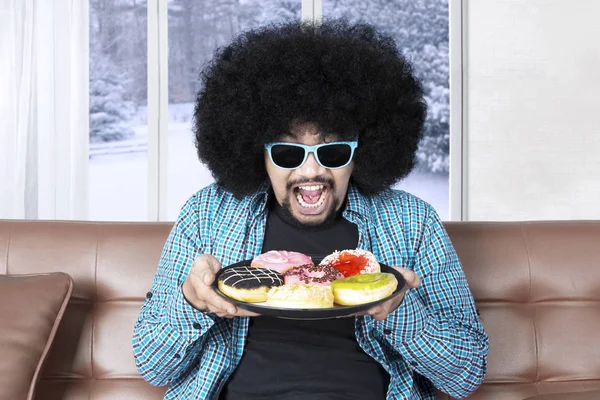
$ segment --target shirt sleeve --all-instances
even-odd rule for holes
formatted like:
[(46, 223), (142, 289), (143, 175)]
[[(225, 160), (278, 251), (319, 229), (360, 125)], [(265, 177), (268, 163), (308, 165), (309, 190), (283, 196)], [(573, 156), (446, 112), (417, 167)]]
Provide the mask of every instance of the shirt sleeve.
[(196, 256), (202, 254), (203, 250), (198, 232), (199, 219), (194, 196), (184, 206), (165, 244), (151, 290), (147, 294), (134, 328), (133, 337), (133, 349), (136, 365), (143, 378), (150, 383), (157, 386), (166, 385), (190, 369), (202, 350), (202, 346), (209, 330), (218, 318), (212, 319), (211, 314), (198, 311), (189, 304), (183, 294), (182, 285)]
[(384, 324), (391, 335), (386, 335), (412, 370), (428, 379), (440, 390), (456, 398), (464, 398), (471, 394), (482, 382), (485, 374), (489, 341), (477, 313), (472, 295), (459, 260), (448, 236), (436, 212), (431, 207), (417, 253), (413, 270), (422, 278), (421, 287), (407, 291), (403, 304), (387, 318)]

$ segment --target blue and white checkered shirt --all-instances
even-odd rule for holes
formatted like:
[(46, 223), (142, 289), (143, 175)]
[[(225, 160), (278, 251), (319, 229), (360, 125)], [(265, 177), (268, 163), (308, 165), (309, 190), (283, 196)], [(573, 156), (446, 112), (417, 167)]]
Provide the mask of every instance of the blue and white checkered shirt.
[[(344, 217), (359, 227), (359, 248), (371, 251), (382, 263), (414, 270), (423, 279), (420, 287), (408, 291), (402, 304), (383, 321), (377, 321), (368, 316), (356, 318), (355, 328), (357, 341), (363, 350), (381, 364), (390, 375), (387, 399), (435, 399), (432, 385), (454, 397), (465, 398), (478, 387), (484, 378), (489, 342), (477, 314), (472, 296), (457, 256), (437, 214), (429, 204), (403, 191), (389, 190), (375, 196), (364, 196), (350, 185)], [(201, 190), (184, 205), (165, 245), (151, 290), (152, 294), (144, 303), (134, 329), (133, 348), (138, 370), (147, 381), (155, 385), (169, 385), (165, 399), (216, 399), (222, 387), (241, 360), (248, 328), (248, 318), (223, 319), (194, 309), (185, 301), (181, 288), (195, 258), (202, 254), (213, 254), (224, 266), (256, 256), (261, 253), (267, 216), (268, 185), (253, 195), (238, 200), (215, 184)]]

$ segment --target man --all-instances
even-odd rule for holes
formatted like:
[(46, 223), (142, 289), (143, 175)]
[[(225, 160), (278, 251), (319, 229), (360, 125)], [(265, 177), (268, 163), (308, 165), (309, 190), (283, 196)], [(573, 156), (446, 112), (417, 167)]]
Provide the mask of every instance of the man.
[[(484, 378), (488, 343), (458, 259), (437, 214), (430, 205), (412, 195), (388, 188), (412, 170), (426, 112), (422, 89), (392, 39), (369, 26), (333, 21), (315, 25), (294, 23), (271, 26), (244, 33), (230, 45), (219, 50), (202, 75), (202, 88), (197, 98), (194, 123), (199, 157), (211, 170), (217, 183), (199, 191), (184, 205), (165, 246), (154, 281), (135, 326), (133, 345), (136, 362), (141, 375), (153, 385), (169, 385), (166, 399), (434, 399), (434, 387), (458, 398), (466, 397), (479, 386)], [(369, 249), (381, 263), (397, 267), (408, 283), (403, 293), (361, 315), (314, 321), (289, 320), (252, 314), (219, 297), (210, 286), (220, 268), (274, 249), (304, 252), (317, 260), (337, 249)]]

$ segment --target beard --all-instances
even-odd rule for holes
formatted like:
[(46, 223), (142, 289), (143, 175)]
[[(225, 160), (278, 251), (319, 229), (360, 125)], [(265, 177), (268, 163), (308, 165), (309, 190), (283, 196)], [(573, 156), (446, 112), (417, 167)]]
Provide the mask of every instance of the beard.
[[(281, 215), (284, 220), (296, 228), (307, 230), (318, 230), (332, 226), (339, 214), (340, 202), (338, 199), (333, 199), (331, 207), (327, 210), (325, 210), (326, 216), (323, 221), (315, 222), (302, 222), (295, 217), (292, 212), (292, 207), (289, 198), (287, 196), (281, 205)], [(309, 181), (307, 180), (299, 180), (288, 182), (286, 186), (288, 191), (292, 191), (292, 187), (311, 182), (314, 183), (320, 183), (326, 185), (330, 196), (333, 196), (335, 186), (335, 182), (331, 179), (317, 177)]]
[(317, 222), (312, 222), (304, 223), (298, 220), (292, 213), (290, 203), (288, 199), (285, 199), (281, 205), (281, 216), (286, 222), (295, 227), (303, 230), (316, 231), (332, 226), (339, 215), (338, 208), (340, 204), (339, 200), (334, 199), (332, 208), (326, 211), (326, 216), (325, 220)]

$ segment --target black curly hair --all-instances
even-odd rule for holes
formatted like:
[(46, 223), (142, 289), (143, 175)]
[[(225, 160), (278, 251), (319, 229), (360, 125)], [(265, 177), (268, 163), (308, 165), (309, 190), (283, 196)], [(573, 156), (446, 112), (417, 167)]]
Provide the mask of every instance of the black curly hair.
[(257, 190), (268, 178), (264, 162), (264, 144), (275, 141), (281, 136), (290, 134), (294, 124), (314, 123), (323, 137), (337, 135), (340, 140), (360, 140), (354, 159), (355, 164), (351, 180), (364, 194), (375, 194), (389, 187), (407, 175), (415, 165), (415, 154), (422, 135), (426, 109), (422, 86), (413, 74), (411, 65), (400, 53), (393, 39), (367, 23), (351, 24), (343, 20), (325, 20), (320, 23), (288, 22), (273, 24), (241, 33), (227, 46), (217, 50), (214, 57), (201, 74), (201, 88), (197, 96), (194, 115), (194, 129), (199, 159), (208, 166), (218, 184), (240, 198)]

